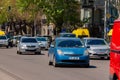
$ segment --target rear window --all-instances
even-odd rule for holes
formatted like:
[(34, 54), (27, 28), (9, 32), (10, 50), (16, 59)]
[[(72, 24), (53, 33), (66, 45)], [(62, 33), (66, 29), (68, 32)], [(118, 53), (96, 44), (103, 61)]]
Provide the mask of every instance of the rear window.
[(67, 34), (63, 35), (63, 37), (75, 37), (75, 35), (73, 34)]
[(38, 41), (47, 41), (47, 38), (37, 38)]
[(60, 34), (60, 37), (76, 37), (76, 35), (74, 34), (66, 34), (62, 33), (64, 34)]
[(23, 38), (21, 42), (26, 43), (37, 43), (37, 40), (34, 38)]
[(82, 47), (83, 46), (81, 42), (76, 40), (63, 40), (65, 41), (61, 41), (58, 43), (58, 47)]
[(7, 39), (7, 37), (5, 36), (0, 36), (0, 39)]

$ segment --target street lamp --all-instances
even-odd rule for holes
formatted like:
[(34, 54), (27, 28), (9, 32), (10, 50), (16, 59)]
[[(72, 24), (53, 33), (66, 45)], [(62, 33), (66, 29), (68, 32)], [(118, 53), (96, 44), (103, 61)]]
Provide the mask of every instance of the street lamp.
[(107, 34), (105, 33), (107, 33), (106, 29), (107, 23), (106, 25), (107, 19), (106, 15), (107, 11), (107, 0), (105, 0), (104, 7), (104, 39), (106, 39)]

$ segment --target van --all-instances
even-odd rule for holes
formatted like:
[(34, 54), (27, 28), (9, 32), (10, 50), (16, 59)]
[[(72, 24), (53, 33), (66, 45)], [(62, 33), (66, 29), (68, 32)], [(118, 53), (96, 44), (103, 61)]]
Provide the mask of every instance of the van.
[(110, 79), (108, 80), (120, 80), (120, 19), (118, 19), (114, 21), (113, 28), (112, 36), (110, 44)]

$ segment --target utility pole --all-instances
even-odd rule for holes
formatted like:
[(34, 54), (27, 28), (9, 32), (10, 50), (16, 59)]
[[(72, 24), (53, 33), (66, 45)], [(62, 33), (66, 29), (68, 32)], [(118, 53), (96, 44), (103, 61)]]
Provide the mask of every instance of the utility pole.
[(106, 19), (107, 7), (107, 0), (105, 0), (104, 9), (104, 39), (106, 39), (107, 33), (106, 34), (106, 29), (107, 23), (106, 25), (107, 19)]

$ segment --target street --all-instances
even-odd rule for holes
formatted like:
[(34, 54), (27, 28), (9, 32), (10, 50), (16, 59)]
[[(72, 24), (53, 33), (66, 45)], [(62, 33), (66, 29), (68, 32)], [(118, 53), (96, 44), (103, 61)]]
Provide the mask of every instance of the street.
[(100, 60), (98, 59), (90, 60), (90, 66), (89, 68), (77, 67), (60, 67), (54, 68), (56, 67), (50, 66), (48, 64), (48, 60), (47, 51), (42, 51), (42, 53), (41, 55), (27, 54), (22, 55), (18, 55), (16, 51), (16, 47), (5, 49), (7, 48), (4, 48), (0, 47), (0, 71), (4, 72), (5, 74), (9, 75), (17, 80), (109, 80), (109, 60)]

